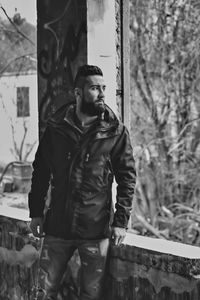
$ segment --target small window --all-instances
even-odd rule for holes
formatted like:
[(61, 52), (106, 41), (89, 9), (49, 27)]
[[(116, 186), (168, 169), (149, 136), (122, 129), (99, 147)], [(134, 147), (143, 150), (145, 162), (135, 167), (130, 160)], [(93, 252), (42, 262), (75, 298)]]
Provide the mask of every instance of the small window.
[(26, 117), (30, 116), (29, 99), (29, 87), (17, 87), (17, 117)]

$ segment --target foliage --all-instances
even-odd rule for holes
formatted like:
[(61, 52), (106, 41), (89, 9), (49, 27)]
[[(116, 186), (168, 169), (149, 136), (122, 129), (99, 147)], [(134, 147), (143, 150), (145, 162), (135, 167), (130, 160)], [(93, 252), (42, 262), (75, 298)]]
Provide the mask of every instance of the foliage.
[(199, 98), (200, 68), (200, 58), (199, 54), (200, 42), (200, 6), (197, 1), (177, 0), (131, 0), (130, 40), (131, 44), (132, 112), (132, 136), (133, 144), (139, 145), (136, 153), (138, 176), (135, 216), (132, 226), (145, 234), (160, 235), (170, 239), (182, 241), (186, 243), (198, 244), (200, 214), (198, 213), (200, 189), (199, 183), (200, 177), (199, 173), (200, 165), (200, 134), (199, 130), (200, 112)]
[(36, 70), (36, 28), (25, 20), (21, 18), (19, 14), (16, 14), (12, 19), (8, 20), (4, 20), (0, 18), (0, 40), (1, 46), (0, 69), (0, 76), (4, 72), (16, 72), (32, 70)]

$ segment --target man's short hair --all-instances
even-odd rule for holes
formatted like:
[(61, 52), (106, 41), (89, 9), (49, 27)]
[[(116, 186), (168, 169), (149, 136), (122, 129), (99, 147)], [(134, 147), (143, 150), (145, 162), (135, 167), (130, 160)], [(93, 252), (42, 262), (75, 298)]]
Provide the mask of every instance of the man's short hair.
[(85, 82), (85, 78), (88, 76), (97, 75), (103, 76), (103, 72), (102, 71), (98, 66), (90, 65), (82, 65), (84, 66), (80, 66), (77, 72), (74, 82), (74, 89), (75, 87), (79, 87), (83, 88)]

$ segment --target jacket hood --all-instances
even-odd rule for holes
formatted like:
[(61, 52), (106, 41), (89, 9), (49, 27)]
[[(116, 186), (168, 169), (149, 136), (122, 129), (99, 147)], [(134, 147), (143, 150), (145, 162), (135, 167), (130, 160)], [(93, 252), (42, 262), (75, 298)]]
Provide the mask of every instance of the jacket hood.
[[(80, 130), (76, 124), (75, 120), (75, 116), (76, 104), (74, 103), (70, 103), (62, 106), (54, 113), (50, 119), (49, 119), (47, 124), (54, 127), (59, 127), (65, 124), (65, 122), (66, 122), (76, 129)], [(119, 121), (117, 117), (110, 107), (108, 105), (104, 105), (106, 106), (105, 112), (100, 116), (99, 121), (98, 128), (101, 128), (105, 130), (113, 129), (118, 127), (119, 123)]]

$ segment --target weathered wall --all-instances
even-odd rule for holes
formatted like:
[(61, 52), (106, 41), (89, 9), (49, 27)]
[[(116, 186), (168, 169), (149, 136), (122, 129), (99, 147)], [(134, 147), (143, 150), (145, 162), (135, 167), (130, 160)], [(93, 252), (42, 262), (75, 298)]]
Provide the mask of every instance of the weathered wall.
[(186, 300), (196, 300), (200, 299), (200, 280), (198, 275), (200, 274), (200, 259), (193, 259), (167, 254), (161, 253), (142, 248), (135, 247), (127, 245), (123, 245), (120, 247), (112, 247), (110, 257), (109, 274), (107, 282), (107, 299), (128, 300)]
[[(199, 248), (171, 242), (146, 238), (128, 234), (124, 244), (119, 247), (115, 246), (111, 246), (108, 264), (108, 268), (104, 296), (104, 300), (162, 300), (196, 300), (200, 299), (200, 257)], [(40, 243), (38, 240), (33, 239), (29, 233), (27, 222), (2, 216), (0, 217), (0, 300), (29, 300), (33, 299), (37, 282), (37, 272)], [(78, 274), (80, 262), (76, 252), (62, 281), (58, 300), (68, 299), (73, 300), (77, 299), (78, 285)]]
[(38, 255), (39, 244), (34, 240), (30, 238), (28, 234), (29, 232), (26, 222), (5, 217), (0, 216), (0, 300), (24, 300), (31, 299), (31, 295), (36, 285), (37, 264), (39, 253)]
[[(36, 294), (37, 284), (38, 262), (41, 243), (39, 240), (34, 238), (30, 232), (27, 221), (14, 219), (7, 217), (1, 216), (1, 206), (0, 209), (0, 300), (33, 300)], [(68, 299), (73, 300), (77, 299), (76, 297), (78, 288), (77, 284), (78, 282), (77, 278), (79, 266), (80, 265), (77, 253), (75, 253), (70, 263), (61, 286), (58, 298), (60, 300)]]
[(86, 0), (61, 0), (57, 1), (43, 0), (37, 0), (38, 24), (38, 82), (39, 88), (38, 92), (39, 96), (39, 108), (40, 130), (42, 130), (51, 112), (66, 102), (72, 100), (71, 90), (73, 86), (74, 75), (76, 72), (79, 65), (87, 62), (87, 50), (86, 27)]

